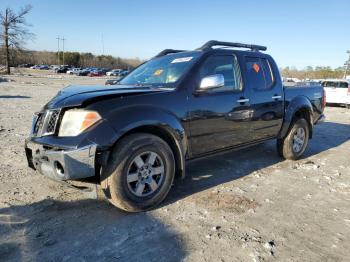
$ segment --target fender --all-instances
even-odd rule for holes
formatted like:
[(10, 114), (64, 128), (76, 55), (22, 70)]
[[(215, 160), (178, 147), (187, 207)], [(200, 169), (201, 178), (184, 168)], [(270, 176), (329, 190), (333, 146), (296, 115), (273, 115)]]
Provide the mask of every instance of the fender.
[(185, 159), (188, 148), (188, 142), (185, 130), (180, 120), (175, 115), (161, 107), (149, 105), (138, 105), (134, 106), (130, 106), (119, 108), (109, 113), (107, 118), (110, 125), (115, 130), (115, 134), (111, 139), (110, 144), (116, 144), (121, 138), (129, 133), (136, 132), (145, 132), (149, 131), (156, 134), (160, 131), (173, 141), (170, 146), (171, 146), (177, 159), (177, 168), (183, 178), (185, 175)]
[(310, 129), (310, 134), (312, 134), (313, 122), (312, 118), (313, 114), (313, 108), (311, 103), (308, 99), (307, 97), (300, 95), (291, 100), (289, 103), (286, 100), (287, 107), (285, 111), (284, 121), (282, 127), (278, 136), (278, 138), (282, 138), (286, 136), (292, 122), (293, 118), (298, 111), (302, 109), (308, 110), (307, 111), (309, 115), (310, 119), (309, 123), (311, 130)]

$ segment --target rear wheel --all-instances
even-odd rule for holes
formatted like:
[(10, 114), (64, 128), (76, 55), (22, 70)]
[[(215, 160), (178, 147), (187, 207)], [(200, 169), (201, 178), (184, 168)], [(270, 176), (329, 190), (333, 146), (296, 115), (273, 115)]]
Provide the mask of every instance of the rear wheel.
[(309, 127), (308, 123), (305, 119), (301, 118), (294, 121), (286, 137), (277, 140), (277, 149), (280, 156), (286, 159), (297, 160), (304, 153), (308, 143), (309, 137)]
[(173, 182), (175, 172), (174, 157), (172, 151), (166, 142), (160, 138), (153, 135), (140, 133), (131, 135), (126, 137), (117, 144), (112, 153), (107, 166), (102, 172), (101, 179), (101, 185), (106, 196), (115, 206), (126, 211), (133, 212), (145, 211), (159, 204), (167, 195)]

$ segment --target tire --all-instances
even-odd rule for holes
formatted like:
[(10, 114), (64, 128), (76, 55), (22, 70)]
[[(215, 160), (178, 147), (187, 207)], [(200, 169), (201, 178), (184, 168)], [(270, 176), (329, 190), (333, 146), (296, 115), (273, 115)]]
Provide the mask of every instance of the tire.
[(120, 209), (130, 212), (139, 212), (148, 210), (155, 207), (163, 201), (167, 195), (172, 185), (175, 174), (175, 162), (173, 152), (167, 143), (159, 137), (150, 134), (139, 133), (132, 134), (122, 139), (114, 148), (108, 161), (107, 167), (101, 172), (101, 185), (104, 193), (111, 203)]
[[(278, 154), (282, 157), (286, 159), (295, 160), (299, 159), (305, 151), (308, 143), (309, 137), (309, 124), (305, 119), (301, 118), (294, 121), (287, 135), (283, 138), (277, 140), (277, 148)], [(303, 140), (299, 139), (304, 136)]]

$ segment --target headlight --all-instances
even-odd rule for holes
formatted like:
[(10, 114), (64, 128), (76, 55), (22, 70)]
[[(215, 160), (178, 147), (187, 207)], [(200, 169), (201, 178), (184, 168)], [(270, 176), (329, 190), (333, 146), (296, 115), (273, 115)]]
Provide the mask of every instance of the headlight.
[(92, 126), (100, 120), (101, 120), (101, 117), (97, 112), (93, 111), (81, 110), (77, 109), (73, 109), (65, 112), (62, 120), (61, 123), (58, 136), (64, 137), (67, 136), (76, 136), (78, 135), (88, 128)]

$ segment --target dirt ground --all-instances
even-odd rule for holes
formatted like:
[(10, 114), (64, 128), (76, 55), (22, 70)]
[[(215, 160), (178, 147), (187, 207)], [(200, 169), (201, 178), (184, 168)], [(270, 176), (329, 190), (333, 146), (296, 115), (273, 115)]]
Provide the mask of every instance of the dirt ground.
[(250, 148), (188, 163), (186, 179), (176, 181), (168, 197), (161, 207), (147, 213), (129, 214), (120, 211), (105, 201), (96, 198), (95, 187), (90, 185), (77, 187), (47, 179), (28, 168), (23, 149), (24, 140), (30, 130), (32, 115), (64, 86), (70, 84), (103, 84), (106, 79), (37, 73), (25, 71), (25, 75), (17, 74), (7, 78), (7, 82), (0, 82), (0, 255), (0, 261), (350, 261), (350, 111), (340, 107), (326, 107), (327, 121), (316, 128), (304, 158), (295, 162), (282, 160), (276, 154), (274, 141), (269, 142)]

